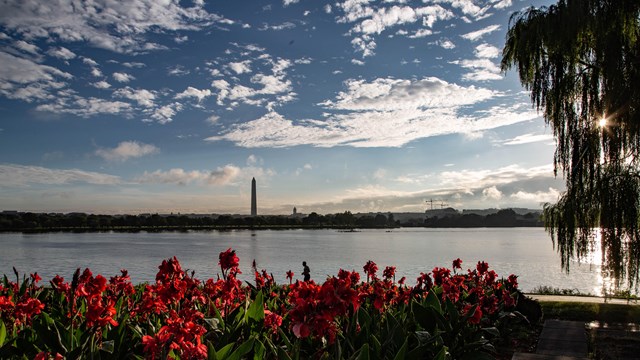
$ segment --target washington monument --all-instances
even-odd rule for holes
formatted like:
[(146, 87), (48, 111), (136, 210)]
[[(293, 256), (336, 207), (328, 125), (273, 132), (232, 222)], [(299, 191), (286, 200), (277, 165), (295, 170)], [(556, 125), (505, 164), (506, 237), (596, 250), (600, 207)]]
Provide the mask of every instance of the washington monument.
[(252, 179), (251, 188), (251, 216), (257, 216), (257, 208), (256, 189), (256, 182), (255, 178)]

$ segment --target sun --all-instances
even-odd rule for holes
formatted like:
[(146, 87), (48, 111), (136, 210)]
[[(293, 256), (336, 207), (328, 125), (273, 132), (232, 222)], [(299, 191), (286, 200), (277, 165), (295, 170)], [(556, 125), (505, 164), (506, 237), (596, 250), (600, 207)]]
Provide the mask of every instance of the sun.
[(603, 117), (603, 118), (600, 119), (598, 123), (601, 128), (606, 126), (607, 124), (607, 119)]

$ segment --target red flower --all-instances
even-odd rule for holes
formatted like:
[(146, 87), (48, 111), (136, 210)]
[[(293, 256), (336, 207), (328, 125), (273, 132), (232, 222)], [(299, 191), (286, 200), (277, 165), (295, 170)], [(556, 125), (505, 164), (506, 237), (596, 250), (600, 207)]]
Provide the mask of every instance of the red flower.
[(291, 285), (294, 275), (294, 273), (290, 270), (286, 272), (287, 279), (289, 279)]
[(219, 256), (219, 264), (224, 272), (225, 271), (239, 266), (239, 259), (236, 255), (236, 252), (230, 248), (225, 251), (220, 253)]
[(508, 278), (508, 282), (514, 289), (518, 287), (518, 283), (517, 280), (518, 276), (511, 274)]
[(395, 277), (396, 267), (391, 266), (387, 266), (383, 272), (383, 277), (388, 280), (390, 280), (394, 278)]
[(472, 310), (473, 311), (472, 315), (468, 318), (468, 322), (472, 324), (479, 324), (482, 318), (482, 310), (476, 305), (472, 305), (468, 304), (464, 306), (464, 311), (465, 315), (470, 315)]
[(483, 261), (481, 263), (480, 260), (477, 264), (476, 268), (479, 274), (481, 275), (488, 271), (489, 266), (488, 265), (487, 263)]
[(375, 275), (378, 269), (376, 263), (370, 260), (363, 266), (363, 269), (367, 275), (367, 280), (369, 280), (369, 278), (374, 279), (375, 279)]
[(33, 274), (30, 274), (31, 279), (32, 279), (34, 284), (37, 283), (43, 279), (39, 276), (37, 272)]
[(452, 268), (453, 267), (455, 269), (461, 269), (462, 260), (459, 258), (455, 259), (457, 260), (453, 260)]
[(265, 310), (264, 326), (270, 329), (274, 334), (277, 333), (278, 329), (282, 324), (282, 320), (283, 320), (281, 316), (268, 310)]
[(295, 336), (299, 338), (305, 338), (309, 336), (311, 332), (310, 331), (309, 326), (303, 323), (298, 323), (293, 326), (293, 331)]
[(48, 352), (43, 352), (45, 351), (38, 353), (34, 358), (34, 360), (47, 360), (51, 359), (58, 360), (63, 360), (64, 358), (61, 354), (57, 353), (52, 357), (50, 353)]

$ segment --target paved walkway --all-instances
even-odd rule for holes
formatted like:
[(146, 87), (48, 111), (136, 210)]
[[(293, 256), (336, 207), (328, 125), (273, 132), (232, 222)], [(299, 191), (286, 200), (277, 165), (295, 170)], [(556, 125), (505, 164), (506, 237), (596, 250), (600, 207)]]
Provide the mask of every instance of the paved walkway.
[(585, 322), (554, 320), (546, 320), (538, 342), (537, 349), (535, 354), (527, 353), (515, 353), (511, 360), (577, 360), (588, 359), (587, 337), (586, 335)]
[(621, 304), (628, 305), (640, 305), (640, 302), (633, 300), (628, 301), (624, 299), (617, 299), (600, 297), (586, 296), (575, 296), (553, 295), (546, 295), (528, 294), (524, 294), (529, 298), (540, 301), (553, 301), (574, 302), (597, 303)]

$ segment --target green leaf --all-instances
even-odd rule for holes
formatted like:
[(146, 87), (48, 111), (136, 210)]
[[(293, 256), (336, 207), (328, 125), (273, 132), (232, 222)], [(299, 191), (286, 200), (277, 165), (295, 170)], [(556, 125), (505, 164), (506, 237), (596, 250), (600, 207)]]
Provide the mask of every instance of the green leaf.
[(256, 296), (255, 300), (251, 303), (247, 311), (246, 316), (251, 320), (257, 323), (261, 323), (264, 319), (264, 304), (262, 291), (259, 291)]
[(266, 350), (266, 349), (263, 343), (258, 340), (255, 341), (254, 350), (254, 355), (253, 359), (256, 360), (261, 360), (265, 358)]
[(226, 345), (216, 352), (216, 357), (219, 359), (226, 359), (229, 353), (235, 344), (234, 342), (233, 342)]
[(211, 342), (212, 341), (208, 341), (207, 344), (207, 355), (208, 360), (218, 360), (217, 354), (215, 350), (215, 348)]
[(434, 291), (429, 291), (429, 292), (425, 300), (425, 305), (433, 307), (433, 308), (441, 314), (442, 314), (442, 311), (441, 304), (437, 296)]
[(6, 327), (3, 321), (1, 319), (0, 321), (0, 346), (1, 348), (4, 344), (6, 337), (7, 332), (6, 331)]
[(370, 340), (371, 345), (372, 343), (372, 349), (375, 354), (380, 354), (382, 350), (382, 346), (380, 342), (376, 336), (375, 335), (371, 335)]
[(438, 353), (437, 353), (433, 359), (434, 360), (446, 360), (449, 353), (448, 352), (448, 348), (445, 346), (444, 345)]
[(415, 319), (422, 328), (428, 332), (431, 333), (435, 332), (437, 324), (435, 314), (435, 310), (432, 306), (426, 307), (421, 304), (417, 302), (412, 302), (412, 310), (414, 314)]
[(369, 346), (368, 344), (364, 344), (361, 348), (359, 352), (359, 355), (358, 360), (369, 360)]
[(482, 332), (483, 331), (489, 334), (494, 337), (500, 337), (500, 333), (498, 329), (495, 327), (489, 327), (485, 328), (482, 328)]
[(228, 360), (239, 360), (245, 355), (250, 352), (253, 347), (255, 339), (254, 338), (250, 338), (250, 339), (246, 341), (237, 348), (234, 352), (229, 355)]
[(282, 348), (278, 348), (278, 354), (277, 358), (279, 359), (288, 360), (292, 360), (292, 358)]
[(394, 360), (403, 360), (407, 357), (406, 356), (408, 345), (408, 337), (404, 342), (402, 346), (394, 358)]

